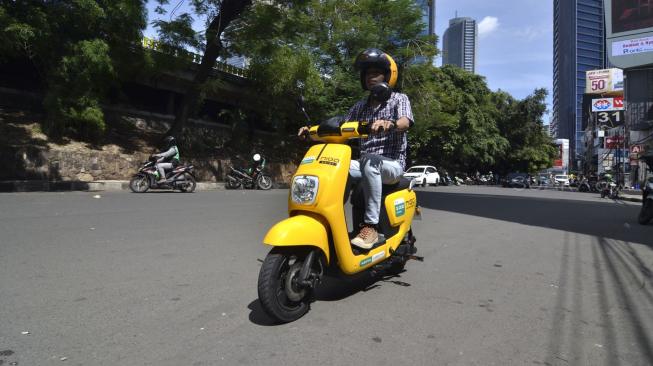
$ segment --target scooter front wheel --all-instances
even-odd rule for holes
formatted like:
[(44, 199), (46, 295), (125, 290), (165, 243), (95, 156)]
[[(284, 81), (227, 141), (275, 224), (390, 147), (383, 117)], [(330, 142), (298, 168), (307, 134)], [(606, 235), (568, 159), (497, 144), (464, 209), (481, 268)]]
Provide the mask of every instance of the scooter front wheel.
[(149, 188), (148, 176), (141, 174), (137, 174), (130, 180), (129, 185), (130, 189), (135, 193), (142, 193), (146, 192)]
[(300, 288), (297, 284), (297, 278), (301, 269), (302, 259), (286, 251), (281, 251), (274, 248), (267, 256), (264, 261), (261, 268), (258, 280), (258, 296), (263, 308), (268, 315), (279, 322), (285, 323), (295, 321), (304, 315), (309, 309), (310, 290), (304, 288)]

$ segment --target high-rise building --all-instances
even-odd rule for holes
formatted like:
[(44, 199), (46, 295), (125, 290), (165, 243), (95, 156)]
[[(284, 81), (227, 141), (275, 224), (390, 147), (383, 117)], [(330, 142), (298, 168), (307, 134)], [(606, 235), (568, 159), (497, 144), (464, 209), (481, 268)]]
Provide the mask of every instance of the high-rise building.
[[(436, 0), (416, 0), (415, 2), (421, 10), (422, 14), (422, 22), (424, 26), (423, 30), (420, 34), (424, 36), (429, 35), (435, 35), (435, 8)], [(428, 61), (425, 56), (417, 56), (412, 62), (419, 63), (424, 63)], [(437, 46), (435, 43), (432, 45)]]
[(449, 26), (443, 36), (443, 65), (452, 64), (464, 69), (467, 71), (474, 73), (475, 71), (477, 48), (478, 28), (475, 20), (468, 17), (457, 17), (449, 21)]
[(554, 138), (569, 139), (572, 164), (573, 168), (578, 168), (578, 160), (583, 156), (584, 152), (582, 121), (582, 106), (585, 87), (586, 71), (607, 68), (608, 66), (605, 50), (605, 37), (603, 11), (603, 0), (554, 0), (553, 79), (553, 106), (551, 128)]
[(416, 0), (416, 2), (419, 6), (422, 11), (422, 22), (427, 26), (423, 29), (422, 35), (435, 35), (436, 7), (436, 0)]

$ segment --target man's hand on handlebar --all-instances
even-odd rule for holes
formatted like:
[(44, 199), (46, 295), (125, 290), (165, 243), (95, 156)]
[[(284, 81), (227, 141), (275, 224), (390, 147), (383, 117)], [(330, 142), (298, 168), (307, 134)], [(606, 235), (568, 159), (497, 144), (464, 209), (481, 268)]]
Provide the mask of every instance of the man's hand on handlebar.
[(299, 129), (297, 136), (298, 136), (300, 140), (305, 140), (308, 138), (309, 134), (309, 128), (308, 126), (304, 126)]
[(393, 128), (397, 126), (395, 124), (393, 121), (385, 120), (377, 120), (372, 123), (370, 129), (372, 133), (380, 133), (386, 131), (388, 131)]

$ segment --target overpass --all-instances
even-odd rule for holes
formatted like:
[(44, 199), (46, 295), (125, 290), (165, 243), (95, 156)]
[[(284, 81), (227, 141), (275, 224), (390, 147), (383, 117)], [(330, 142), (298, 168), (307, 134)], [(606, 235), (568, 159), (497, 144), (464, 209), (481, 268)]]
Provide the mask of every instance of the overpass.
[[(171, 47), (159, 41), (144, 36), (141, 43), (143, 49), (151, 51), (154, 57), (165, 63), (167, 57), (170, 64), (174, 66), (167, 70), (160, 71), (153, 75), (143, 74), (131, 83), (153, 89), (152, 92), (157, 95), (167, 94), (166, 108), (165, 113), (174, 114), (174, 108), (191, 83), (201, 62), (202, 55), (183, 49)], [(227, 107), (253, 110), (251, 100), (256, 97), (256, 93), (253, 89), (249, 70), (220, 61), (217, 62), (210, 74), (210, 79), (219, 81), (206, 91), (205, 98), (208, 104), (214, 103)], [(140, 91), (144, 91), (135, 85), (129, 85), (128, 88), (134, 88)]]

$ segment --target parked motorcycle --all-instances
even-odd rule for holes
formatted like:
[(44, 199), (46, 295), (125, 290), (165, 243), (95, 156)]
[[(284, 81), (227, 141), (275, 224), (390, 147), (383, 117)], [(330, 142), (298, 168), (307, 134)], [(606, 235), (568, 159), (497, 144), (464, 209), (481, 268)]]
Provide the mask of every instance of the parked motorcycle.
[(447, 186), (454, 184), (453, 181), (447, 172), (443, 172), (442, 177), (441, 175), (440, 185)]
[(583, 178), (578, 184), (578, 191), (581, 192), (590, 192), (592, 189), (591, 185), (590, 185), (588, 180), (585, 178)]
[(266, 161), (260, 154), (254, 154), (252, 159), (254, 164), (248, 169), (244, 169), (231, 166), (228, 174), (226, 178), (226, 188), (231, 189), (236, 189), (242, 187), (248, 189), (255, 189), (268, 190), (272, 188), (272, 178), (267, 174), (262, 171), (265, 167)]
[[(643, 225), (648, 224), (653, 218), (653, 177), (649, 177), (643, 189), (642, 195), (643, 193), (642, 207), (638, 216), (638, 222)], [(650, 152), (639, 158), (645, 161), (649, 169), (653, 171), (653, 152)]]
[(619, 188), (616, 183), (610, 181), (606, 181), (601, 191), (601, 198), (605, 198), (606, 196), (609, 198), (613, 199), (617, 199), (619, 196)]
[(162, 183), (158, 183), (159, 179), (159, 174), (156, 168), (157, 157), (150, 156), (148, 160), (131, 179), (129, 183), (130, 189), (136, 193), (142, 193), (146, 192), (150, 189), (166, 189), (179, 190), (182, 192), (193, 192), (196, 187), (196, 178), (193, 172), (194, 167), (191, 165), (180, 165), (174, 168), (170, 171), (166, 172), (166, 181)]

